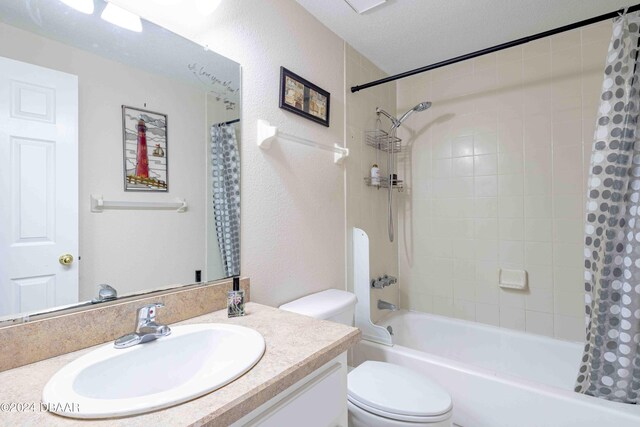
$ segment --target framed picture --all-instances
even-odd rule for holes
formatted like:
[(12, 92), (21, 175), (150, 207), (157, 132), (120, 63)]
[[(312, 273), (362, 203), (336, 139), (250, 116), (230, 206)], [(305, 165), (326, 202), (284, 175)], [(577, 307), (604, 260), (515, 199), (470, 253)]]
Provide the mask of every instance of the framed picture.
[(299, 115), (328, 127), (329, 127), (330, 109), (330, 93), (322, 89), (281, 66), (280, 81), (280, 94), (279, 107)]
[(131, 191), (168, 192), (168, 158), (167, 135), (167, 115), (124, 105), (122, 107), (124, 159), (124, 191)]

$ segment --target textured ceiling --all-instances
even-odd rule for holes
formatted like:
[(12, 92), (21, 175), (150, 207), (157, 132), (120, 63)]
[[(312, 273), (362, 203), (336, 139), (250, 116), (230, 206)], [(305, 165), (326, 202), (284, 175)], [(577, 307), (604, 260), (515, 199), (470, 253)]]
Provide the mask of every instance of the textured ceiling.
[(392, 0), (361, 15), (354, 12), (344, 0), (296, 0), (320, 21), (387, 73), (393, 74), (417, 68), (454, 57), (620, 9), (634, 0)]

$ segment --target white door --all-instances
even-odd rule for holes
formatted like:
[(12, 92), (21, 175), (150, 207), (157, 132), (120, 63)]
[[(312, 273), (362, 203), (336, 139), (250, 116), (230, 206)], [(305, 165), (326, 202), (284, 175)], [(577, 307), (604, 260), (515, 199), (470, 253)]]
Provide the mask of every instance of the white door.
[[(78, 265), (76, 261), (78, 248), (78, 85), (76, 76), (0, 57), (0, 316), (78, 302)], [(59, 258), (66, 253), (74, 257), (70, 265), (63, 265)]]

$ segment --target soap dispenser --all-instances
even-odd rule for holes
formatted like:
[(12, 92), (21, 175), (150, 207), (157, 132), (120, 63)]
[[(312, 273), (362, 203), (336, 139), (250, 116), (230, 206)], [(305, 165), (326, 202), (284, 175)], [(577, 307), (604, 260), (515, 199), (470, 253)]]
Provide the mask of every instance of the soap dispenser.
[(240, 289), (240, 281), (239, 277), (233, 277), (233, 290), (229, 291), (227, 299), (228, 313), (228, 318), (243, 316), (245, 315), (244, 304), (244, 291)]

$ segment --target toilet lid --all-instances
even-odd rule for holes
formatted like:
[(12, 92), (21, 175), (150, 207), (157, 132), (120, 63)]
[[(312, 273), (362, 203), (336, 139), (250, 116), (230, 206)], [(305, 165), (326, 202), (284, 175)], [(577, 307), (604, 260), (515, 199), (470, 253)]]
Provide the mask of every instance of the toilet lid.
[(348, 374), (348, 397), (353, 404), (391, 418), (401, 419), (407, 417), (434, 417), (445, 414), (452, 410), (452, 401), (450, 395), (440, 386), (419, 373), (404, 367), (386, 362), (366, 361)]

